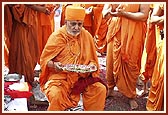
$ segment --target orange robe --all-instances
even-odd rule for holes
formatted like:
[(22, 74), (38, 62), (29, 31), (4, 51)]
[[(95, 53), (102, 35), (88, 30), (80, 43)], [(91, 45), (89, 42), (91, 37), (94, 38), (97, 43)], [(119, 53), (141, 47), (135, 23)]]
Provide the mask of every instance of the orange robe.
[[(63, 65), (66, 64), (86, 64), (84, 65), (94, 64), (98, 67), (97, 71), (90, 74), (94, 77), (99, 77), (99, 68), (98, 59), (96, 55), (96, 48), (95, 50), (93, 39), (89, 33), (83, 27), (79, 36), (75, 37), (74, 37), (70, 35), (66, 32), (66, 26), (64, 26), (54, 33), (50, 36), (41, 56), (40, 61), (42, 72), (40, 76), (40, 84), (41, 88), (44, 92), (48, 98), (49, 104), (48, 110), (59, 110), (64, 111), (65, 109), (77, 106), (78, 102), (80, 98), (80, 95), (75, 95), (71, 94), (72, 89), (74, 85), (78, 80), (78, 78), (82, 77), (84, 78), (89, 77), (90, 73), (81, 74), (81, 73), (70, 72), (64, 71), (58, 72), (54, 71), (54, 69), (47, 66), (48, 61), (52, 60), (57, 62), (61, 62)], [(84, 108), (86, 110), (104, 110), (105, 99), (106, 95), (106, 91), (105, 86), (98, 82), (88, 86), (82, 94), (83, 98)]]
[[(109, 88), (113, 88), (117, 85), (118, 90), (126, 96), (126, 97), (131, 98), (135, 98), (136, 96), (136, 83), (138, 76), (140, 73), (140, 63), (142, 54), (146, 31), (146, 23), (144, 22), (139, 21), (135, 21), (122, 17), (112, 17), (110, 24), (108, 27), (107, 40), (107, 52), (106, 73), (106, 77)], [(134, 12), (138, 12), (139, 10), (140, 5), (138, 4), (129, 4), (124, 6), (126, 11)]]
[(50, 13), (49, 18), (51, 23), (51, 27), (52, 33), (54, 31), (55, 23), (54, 22), (55, 10), (56, 10), (61, 6), (58, 4), (46, 4), (46, 7), (50, 10), (51, 14)]
[(25, 76), (25, 81), (29, 82), (31, 84), (34, 80), (34, 69), (36, 65), (38, 58), (38, 52), (37, 33), (37, 15), (36, 17), (37, 12), (27, 7), (23, 4), (19, 4), (12, 7), (13, 22), (12, 33), (10, 39), (9, 59), (9, 72), (12, 73), (17, 73)]
[[(38, 42), (39, 50), (39, 54), (40, 56), (46, 43), (50, 35), (53, 31), (53, 23), (50, 23), (54, 20), (50, 20), (55, 18), (51, 15), (55, 14), (52, 12), (53, 13), (49, 15), (43, 14), (45, 13), (38, 12)], [(47, 8), (52, 11), (53, 10), (52, 6), (48, 6), (46, 5)], [(40, 61), (41, 60), (37, 61), (40, 62)]]
[[(93, 20), (94, 16), (93, 18), (93, 13), (89, 13), (91, 14), (87, 14), (85, 15), (84, 24), (83, 25), (85, 29), (89, 31), (89, 33), (93, 36), (94, 35), (93, 24)], [(90, 7), (94, 7), (95, 5), (96, 4), (81, 4), (81, 6), (84, 5), (82, 6), (86, 9)]]
[[(142, 67), (142, 72), (144, 76), (144, 77), (143, 81), (146, 82), (150, 79), (151, 79), (153, 72), (154, 67), (156, 59), (156, 42), (155, 37), (156, 39), (155, 34), (155, 26), (153, 26), (147, 30), (148, 32), (146, 40), (145, 48), (144, 52), (145, 51), (143, 55), (146, 55), (144, 56), (142, 56), (142, 62), (143, 63), (145, 63), (144, 67)], [(146, 59), (144, 58), (143, 57), (145, 57), (146, 56)]]
[[(160, 30), (164, 28), (163, 27), (162, 25), (155, 25), (156, 33), (156, 45), (157, 53), (157, 57), (154, 68), (152, 76), (150, 89), (149, 94), (146, 105), (147, 110), (150, 111), (161, 111), (163, 109), (164, 105), (163, 106), (164, 102), (164, 66), (165, 68), (164, 64), (166, 63), (164, 58), (165, 52), (164, 52), (166, 48), (165, 45), (165, 39), (164, 37), (162, 41), (161, 39), (160, 32)], [(161, 4), (160, 6), (163, 10), (164, 13), (164, 8)]]
[(9, 39), (11, 35), (12, 29), (12, 22), (13, 24), (12, 19), (12, 15), (10, 9), (11, 8), (7, 5), (4, 5), (4, 60), (5, 64), (4, 62), (5, 66), (7, 66), (9, 69), (9, 61), (8, 63), (9, 57), (9, 53), (10, 43)]
[(4, 65), (9, 68), (9, 64), (8, 60), (9, 58), (9, 49), (7, 47), (6, 42), (4, 45)]
[(102, 11), (104, 6), (103, 4), (99, 4), (93, 8), (93, 18), (94, 16), (93, 21), (93, 29), (94, 33), (93, 31), (94, 34), (93, 34), (95, 42), (95, 44), (96, 48), (99, 53), (103, 53), (106, 52), (107, 46), (106, 36), (108, 28), (108, 19), (103, 18), (102, 15)]
[(63, 4), (62, 7), (61, 17), (60, 24), (61, 28), (65, 23), (65, 10), (68, 5), (72, 5), (70, 4)]
[(151, 24), (150, 25), (150, 21), (149, 23), (153, 7), (151, 4), (151, 12), (149, 14), (147, 28), (146, 39), (143, 53), (141, 63), (141, 73), (143, 74), (144, 78), (142, 79), (145, 83), (146, 82), (151, 79), (153, 72), (154, 67), (156, 59), (156, 41), (155, 30), (155, 26)]

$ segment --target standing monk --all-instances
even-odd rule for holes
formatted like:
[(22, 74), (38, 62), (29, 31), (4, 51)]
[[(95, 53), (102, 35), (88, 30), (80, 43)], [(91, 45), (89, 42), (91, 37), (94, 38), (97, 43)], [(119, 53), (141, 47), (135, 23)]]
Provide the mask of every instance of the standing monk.
[(108, 8), (106, 9), (108, 10), (103, 11), (104, 17), (112, 16), (112, 18), (109, 27), (108, 25), (107, 42), (107, 56), (106, 77), (109, 89), (108, 94), (108, 96), (114, 96), (113, 94), (113, 90), (116, 85), (118, 89), (123, 95), (124, 95), (129, 98), (129, 102), (131, 109), (135, 109), (139, 106), (138, 105), (135, 100), (136, 96), (136, 82), (138, 77), (140, 73), (140, 61), (141, 59), (146, 32), (146, 22), (148, 17), (149, 9), (149, 5), (145, 4), (116, 4), (112, 5), (104, 6)]
[(153, 6), (155, 5), (151, 4), (150, 6), (150, 10), (148, 18), (147, 29), (146, 37), (144, 47), (141, 63), (141, 71), (140, 80), (142, 80), (144, 84), (144, 90), (143, 92), (139, 97), (143, 96), (148, 93), (148, 86), (147, 82), (151, 82), (150, 81), (152, 77), (154, 67), (156, 59), (156, 42), (155, 29), (155, 25), (151, 24), (150, 19), (151, 21), (151, 15), (153, 11)]
[[(39, 6), (45, 7), (48, 11), (48, 13), (38, 12), (37, 16), (38, 20), (38, 40), (39, 52), (39, 56), (40, 56), (45, 45), (50, 35), (54, 30), (54, 20), (53, 22), (54, 18), (54, 15), (55, 11), (58, 7), (60, 5), (46, 4), (39, 4)], [(40, 62), (40, 60), (37, 61)]]
[(43, 7), (33, 4), (12, 4), (10, 8), (13, 17), (12, 22), (13, 22), (11, 35), (10, 40), (9, 59), (9, 73), (17, 73), (25, 76), (25, 81), (30, 83), (31, 85), (34, 80), (34, 69), (37, 63), (39, 55), (37, 39), (37, 11), (47, 13), (47, 11), (45, 7)]
[(93, 27), (94, 31), (93, 34), (95, 42), (96, 50), (101, 54), (106, 53), (107, 47), (107, 43), (106, 36), (108, 28), (108, 23), (109, 19), (103, 18), (102, 12), (104, 5), (105, 4), (97, 4), (93, 9)]
[(151, 81), (151, 85), (148, 98), (147, 101), (146, 107), (148, 111), (159, 111), (163, 110), (164, 104), (164, 66), (165, 62), (164, 58), (165, 50), (165, 46), (164, 29), (164, 17), (165, 19), (164, 10), (164, 5), (162, 4), (155, 4), (155, 6), (153, 12), (151, 16), (151, 20), (150, 20), (153, 25), (155, 25), (156, 33), (156, 41), (157, 57), (154, 68)]
[[(85, 16), (85, 9), (81, 7), (73, 6), (70, 5), (66, 7), (65, 16), (65, 25), (55, 32), (53, 32), (49, 38), (40, 58), (40, 63), (42, 72), (40, 76), (40, 85), (42, 90), (48, 98), (49, 104), (48, 111), (63, 111), (69, 108), (76, 107), (80, 99), (80, 94), (82, 93), (83, 102), (84, 110), (89, 111), (104, 110), (106, 94), (106, 88), (103, 83), (99, 77), (99, 68), (98, 59), (96, 55), (96, 50), (94, 44), (93, 39), (90, 33), (83, 28), (83, 24)], [(80, 73), (67, 71), (62, 69), (66, 64), (88, 65), (96, 70), (92, 72)]]

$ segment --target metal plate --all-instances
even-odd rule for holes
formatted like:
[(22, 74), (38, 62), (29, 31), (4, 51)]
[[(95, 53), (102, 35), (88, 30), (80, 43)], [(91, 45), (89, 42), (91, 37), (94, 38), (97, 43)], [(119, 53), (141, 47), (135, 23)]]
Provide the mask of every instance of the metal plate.
[(15, 74), (7, 74), (4, 78), (5, 81), (19, 81), (21, 79), (21, 75), (17, 74), (13, 73)]

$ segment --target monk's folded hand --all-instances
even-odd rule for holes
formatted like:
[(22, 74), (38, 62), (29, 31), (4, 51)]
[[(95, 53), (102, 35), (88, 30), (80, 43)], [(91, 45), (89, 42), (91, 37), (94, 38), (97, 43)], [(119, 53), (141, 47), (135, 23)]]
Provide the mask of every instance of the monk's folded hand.
[(62, 71), (63, 71), (63, 67), (62, 69), (63, 66), (61, 62), (54, 62), (54, 67), (57, 72)]
[(125, 12), (125, 8), (121, 5), (119, 5), (115, 10), (110, 12), (111, 16), (118, 17), (124, 16)]

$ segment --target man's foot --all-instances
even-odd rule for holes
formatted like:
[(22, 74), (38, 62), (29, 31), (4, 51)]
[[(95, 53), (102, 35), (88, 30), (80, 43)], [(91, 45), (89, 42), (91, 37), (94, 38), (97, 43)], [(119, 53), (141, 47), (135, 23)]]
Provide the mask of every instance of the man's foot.
[(137, 81), (137, 85), (142, 86), (144, 85), (143, 79), (144, 81), (144, 77), (141, 73), (141, 75), (139, 75)]
[(144, 96), (149, 93), (148, 89), (147, 82), (144, 82), (144, 86), (143, 91), (139, 96), (138, 94), (137, 98), (145, 97)]
[(149, 93), (149, 91), (148, 90), (144, 90), (141, 95), (137, 95), (137, 98), (140, 98), (145, 96), (145, 95)]
[(133, 110), (138, 108), (138, 104), (137, 103), (134, 99), (130, 99), (129, 102), (131, 109)]

